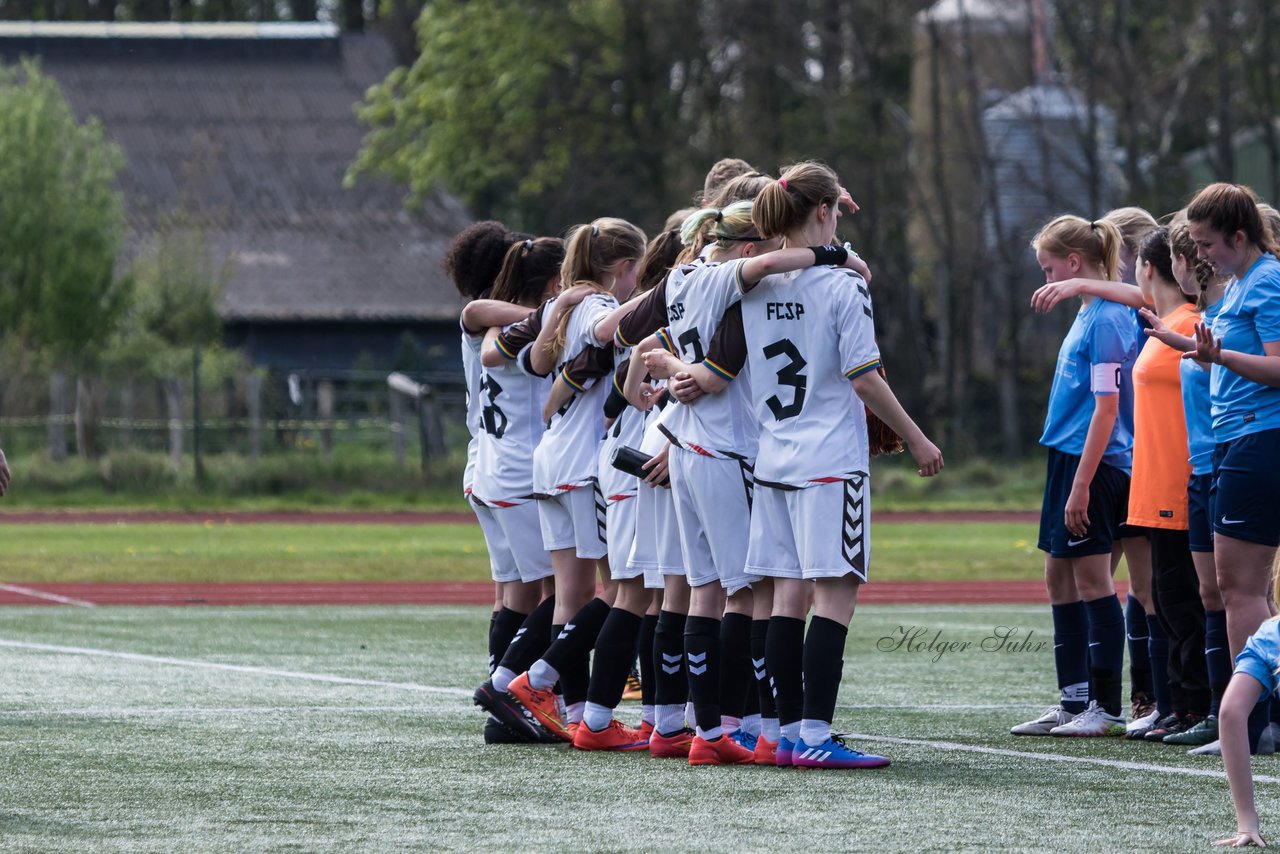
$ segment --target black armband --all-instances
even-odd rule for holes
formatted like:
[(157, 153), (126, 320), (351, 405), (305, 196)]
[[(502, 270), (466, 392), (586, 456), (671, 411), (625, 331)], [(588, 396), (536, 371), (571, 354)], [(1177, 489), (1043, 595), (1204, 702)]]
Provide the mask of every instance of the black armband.
[(848, 257), (848, 252), (844, 247), (826, 246), (812, 246), (808, 248), (815, 254), (815, 266), (831, 265), (832, 266), (843, 266)]

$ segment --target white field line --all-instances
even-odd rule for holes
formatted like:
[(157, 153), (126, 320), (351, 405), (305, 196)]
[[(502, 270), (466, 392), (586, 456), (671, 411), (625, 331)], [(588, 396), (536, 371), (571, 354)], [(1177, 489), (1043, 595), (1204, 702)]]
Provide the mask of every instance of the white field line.
[(1010, 710), (1034, 708), (1040, 708), (1044, 703), (971, 704), (941, 704), (918, 703), (914, 704), (838, 704), (837, 709), (853, 711), (895, 711), (899, 710), (912, 711), (967, 711)]
[(100, 649), (55, 645), (0, 639), (0, 647), (4, 647), (76, 655), (92, 656), (175, 666), (236, 672), (326, 683), (386, 688), (469, 698), (472, 692), (462, 689), (431, 686), (407, 682), (395, 682), (280, 670), (270, 668), (122, 652)]
[[(1039, 761), (1080, 764), (1115, 768), (1130, 771), (1139, 771), (1221, 779), (1226, 779), (1225, 771), (1100, 758), (1061, 755), (920, 739), (883, 736), (861, 733), (847, 733), (848, 737), (855, 740), (913, 746), (921, 746), (944, 751), (973, 753)], [(1280, 783), (1280, 777), (1254, 774), (1253, 779), (1256, 783)]]
[(63, 596), (16, 585), (0, 583), (0, 590), (6, 591), (30, 597), (49, 601), (65, 605), (72, 605), (85, 608), (93, 608), (97, 606), (92, 602)]

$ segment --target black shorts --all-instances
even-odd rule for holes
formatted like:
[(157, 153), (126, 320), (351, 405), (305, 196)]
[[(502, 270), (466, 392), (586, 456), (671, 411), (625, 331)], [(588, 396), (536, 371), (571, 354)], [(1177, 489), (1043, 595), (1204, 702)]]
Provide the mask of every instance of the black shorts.
[(1217, 534), (1273, 547), (1280, 545), (1280, 428), (1243, 435), (1230, 441), (1216, 445), (1213, 453), (1214, 471), (1213, 497), (1214, 505), (1213, 528)]
[(1122, 470), (1105, 463), (1100, 463), (1091, 482), (1088, 509), (1089, 526), (1083, 536), (1077, 537), (1066, 530), (1064, 513), (1080, 458), (1051, 448), (1048, 452), (1045, 489), (1041, 515), (1038, 548), (1057, 558), (1071, 558), (1110, 553), (1127, 515), (1130, 476)]
[(1190, 551), (1194, 553), (1213, 553), (1213, 511), (1211, 500), (1212, 474), (1192, 475), (1188, 483), (1188, 530)]

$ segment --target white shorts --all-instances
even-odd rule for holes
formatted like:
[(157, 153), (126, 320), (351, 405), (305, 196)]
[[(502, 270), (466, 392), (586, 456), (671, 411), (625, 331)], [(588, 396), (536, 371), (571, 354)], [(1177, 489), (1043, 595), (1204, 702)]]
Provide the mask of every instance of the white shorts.
[(574, 548), (578, 557), (585, 559), (597, 559), (607, 556), (605, 533), (606, 520), (604, 503), (594, 482), (588, 485), (552, 496), (537, 501), (543, 545), (548, 552), (563, 549)]
[(606, 514), (606, 525), (608, 545), (608, 554), (611, 577), (616, 580), (633, 579), (643, 572), (639, 569), (632, 569), (627, 562), (634, 542), (636, 529), (637, 499), (635, 495), (628, 495), (607, 503)]
[(671, 490), (663, 487), (653, 487), (641, 482), (638, 491), (634, 545), (628, 560), (628, 568), (649, 573), (656, 572), (662, 575), (683, 575), (685, 571), (680, 545)]
[(799, 579), (835, 578), (852, 573), (862, 582), (866, 582), (869, 563), (869, 479), (861, 477), (792, 490), (765, 487), (757, 483), (754, 490), (746, 571), (764, 576)]
[(537, 508), (537, 502), (530, 501), (507, 507), (489, 508), (502, 529), (519, 572), (519, 580), (527, 583), (552, 576), (552, 568), (548, 551), (544, 548), (540, 524), (540, 513)]
[(674, 446), (669, 454), (672, 491), (682, 553), (690, 586), (699, 587), (717, 580), (731, 595), (761, 577), (745, 572), (750, 525), (751, 466), (744, 461), (708, 457)]
[(485, 540), (491, 563), (491, 575), (494, 581), (503, 583), (521, 581), (521, 576), (518, 564), (513, 554), (506, 534), (496, 516), (495, 509), (482, 504), (472, 497), (470, 502), (479, 522)]

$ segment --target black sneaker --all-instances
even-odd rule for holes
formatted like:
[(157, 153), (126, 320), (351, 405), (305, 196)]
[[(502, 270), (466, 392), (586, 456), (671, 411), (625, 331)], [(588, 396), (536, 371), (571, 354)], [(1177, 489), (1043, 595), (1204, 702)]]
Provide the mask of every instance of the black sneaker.
[(531, 740), (525, 733), (514, 732), (491, 714), (486, 721), (484, 729), (484, 740), (486, 744), (532, 744), (537, 742)]
[(1183, 732), (1192, 727), (1200, 719), (1184, 713), (1172, 713), (1162, 718), (1149, 732), (1144, 735), (1144, 740), (1154, 742), (1162, 742), (1166, 735)]
[(528, 718), (524, 709), (505, 692), (500, 692), (495, 689), (491, 680), (487, 680), (473, 693), (473, 702), (486, 711), (515, 736), (522, 738), (524, 742), (545, 743), (549, 738), (559, 741), (545, 732), (541, 726)]

